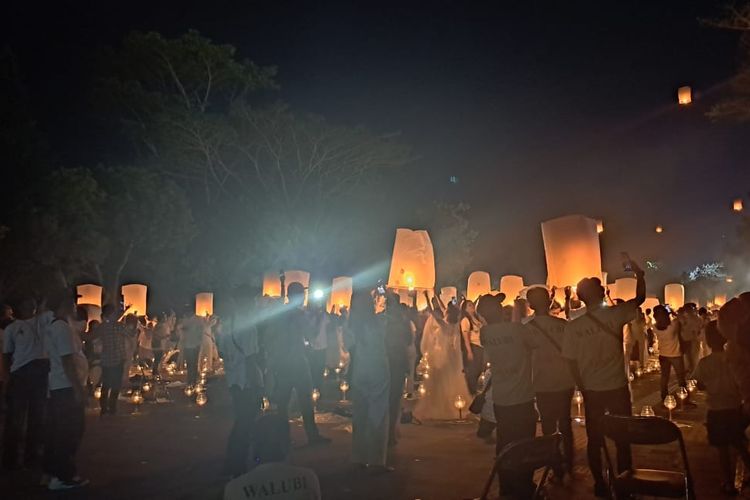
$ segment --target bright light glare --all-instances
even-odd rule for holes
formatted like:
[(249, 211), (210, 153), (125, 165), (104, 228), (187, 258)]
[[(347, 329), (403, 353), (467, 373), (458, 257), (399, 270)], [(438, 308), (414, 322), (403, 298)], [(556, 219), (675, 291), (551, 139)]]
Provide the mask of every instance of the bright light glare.
[(324, 297), (324, 293), (323, 290), (319, 289), (317, 289), (313, 291), (313, 298), (317, 300), (319, 300), (323, 298)]

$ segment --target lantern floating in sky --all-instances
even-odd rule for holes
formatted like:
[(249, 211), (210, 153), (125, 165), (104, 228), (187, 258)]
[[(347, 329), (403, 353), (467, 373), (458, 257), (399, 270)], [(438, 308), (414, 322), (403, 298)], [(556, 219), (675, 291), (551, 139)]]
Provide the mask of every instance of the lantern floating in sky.
[(101, 286), (93, 284), (84, 284), (76, 286), (76, 291), (78, 296), (77, 301), (78, 305), (88, 304), (100, 307), (102, 306), (102, 293), (103, 289)]
[(305, 290), (304, 301), (304, 305), (307, 305), (308, 301), (308, 290), (310, 282), (310, 273), (305, 271), (297, 270), (284, 271), (285, 280), (285, 284), (287, 291), (291, 283), (299, 283), (303, 286)]
[(447, 307), (448, 303), (455, 298), (457, 299), (457, 291), (456, 287), (450, 286), (446, 287), (441, 287), (440, 298), (443, 303)]
[(641, 308), (645, 313), (646, 309), (651, 309), (651, 312), (658, 304), (659, 306), (660, 302), (658, 298), (651, 296), (652, 297), (647, 297), (644, 302), (641, 306)]
[(735, 212), (739, 212), (743, 210), (743, 200), (739, 198), (733, 201), (733, 209)]
[(262, 296), (277, 298), (281, 296), (281, 284), (278, 272), (269, 271), (264, 274), (263, 282)]
[(435, 284), (435, 268), (433, 247), (427, 231), (397, 228), (388, 281), (388, 287), (397, 289), (401, 288), (427, 290), (434, 288)]
[(524, 287), (524, 282), (522, 276), (512, 275), (506, 275), (501, 277), (500, 282), (500, 292), (505, 294), (505, 299), (504, 304), (508, 305), (512, 305)]
[(669, 305), (671, 308), (676, 309), (683, 307), (685, 298), (685, 289), (683, 285), (675, 283), (665, 285), (664, 291), (665, 299), (665, 303)]
[(353, 281), (351, 277), (342, 276), (333, 278), (331, 292), (329, 296), (328, 308), (329, 312), (333, 307), (339, 312), (344, 307), (348, 309), (350, 306), (353, 287)]
[(541, 226), (547, 267), (547, 286), (552, 287), (563, 288), (567, 286), (576, 286), (579, 281), (586, 277), (601, 277), (601, 262), (600, 241), (597, 231), (596, 220), (580, 215), (570, 215), (543, 222)]
[(716, 294), (713, 302), (716, 307), (722, 307), (727, 301), (727, 295), (725, 294)]
[(213, 315), (213, 293), (209, 292), (202, 292), (195, 295), (195, 314), (198, 316), (204, 317)]
[(475, 271), (470, 274), (467, 285), (467, 299), (476, 302), (479, 297), (486, 294), (489, 294), (491, 290), (491, 281), (489, 273), (482, 271)]
[(692, 101), (692, 90), (690, 86), (683, 86), (678, 88), (678, 103), (681, 105), (689, 105)]
[(663, 233), (663, 226), (659, 225), (658, 224), (655, 228), (655, 232), (659, 234)]
[(616, 291), (616, 295), (612, 296), (612, 298), (618, 298), (627, 301), (633, 299), (636, 295), (636, 291), (637, 281), (635, 278), (631, 278), (620, 278), (615, 281)]
[(597, 233), (601, 234), (602, 233), (604, 232), (604, 225), (602, 220), (597, 220)]
[(127, 309), (126, 313), (138, 316), (145, 316), (147, 313), (147, 286), (142, 284), (130, 284), (122, 286), (121, 291), (123, 297), (123, 301)]

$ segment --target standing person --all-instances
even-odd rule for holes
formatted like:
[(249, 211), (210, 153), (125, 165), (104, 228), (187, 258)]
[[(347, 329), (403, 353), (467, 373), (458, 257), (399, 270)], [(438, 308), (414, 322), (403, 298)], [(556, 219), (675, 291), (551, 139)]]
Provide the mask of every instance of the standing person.
[[(0, 355), (0, 416), (2, 416), (5, 408), (5, 390), (7, 386), (8, 375), (9, 369), (6, 365), (4, 356)], [(11, 306), (4, 304), (0, 304), (0, 351), (3, 344), (4, 332), (5, 328), (14, 320)]]
[(151, 342), (150, 346), (153, 353), (152, 376), (156, 378), (160, 377), (160, 364), (163, 358), (165, 351), (165, 343), (170, 336), (169, 325), (166, 315), (164, 315), (158, 320), (154, 320), (155, 323), (152, 328)]
[(288, 296), (289, 304), (281, 309), (281, 313), (273, 320), (266, 335), (269, 363), (275, 383), (275, 398), (281, 417), (288, 418), (288, 411), (292, 390), (296, 389), (297, 399), (309, 445), (330, 444), (330, 439), (321, 436), (315, 422), (312, 395), (312, 381), (306, 353), (305, 341), (312, 336), (312, 327), (304, 309), (305, 288), (299, 282), (292, 282), (288, 288)]
[(665, 306), (659, 305), (654, 307), (653, 313), (654, 317), (654, 326), (653, 330), (658, 342), (659, 347), (660, 379), (660, 388), (662, 402), (667, 395), (670, 375), (671, 370), (674, 369), (677, 380), (680, 387), (686, 387), (686, 383), (684, 362), (680, 347), (681, 343), (680, 340), (681, 322), (676, 320), (672, 321), (669, 312)]
[(138, 344), (139, 328), (139, 322), (138, 317), (133, 314), (128, 314), (123, 319), (125, 338), (125, 347), (126, 353), (123, 370), (121, 375), (122, 379), (121, 385), (127, 386), (130, 382), (130, 369), (133, 364)]
[(726, 359), (743, 401), (743, 412), (750, 417), (750, 292), (744, 292), (721, 307), (718, 319), (718, 326), (721, 333), (727, 340), (726, 351)]
[(45, 472), (52, 477), (48, 485), (49, 490), (65, 490), (85, 486), (89, 482), (77, 475), (75, 457), (84, 432), (84, 412), (86, 397), (80, 368), (85, 361), (81, 342), (70, 325), (70, 318), (74, 311), (74, 298), (68, 293), (62, 293), (50, 302), (55, 314), (54, 320), (45, 330), (45, 338), (50, 361), (49, 382), (50, 398), (49, 402), (50, 416), (48, 420), (48, 441), (45, 447)]
[(413, 343), (411, 323), (406, 316), (400, 303), (399, 295), (389, 290), (386, 296), (385, 323), (385, 343), (389, 373), (389, 396), (388, 403), (389, 411), (388, 442), (389, 446), (393, 446), (397, 443), (398, 433), (398, 426), (401, 415), (401, 402), (403, 398), (404, 387), (408, 371), (408, 346)]
[(204, 335), (206, 335), (207, 325), (205, 320), (195, 315), (191, 309), (188, 309), (180, 322), (180, 329), (181, 333), (180, 344), (183, 357), (187, 365), (187, 385), (192, 386), (197, 385), (200, 370), (199, 367), (199, 357)]
[(28, 468), (33, 468), (38, 464), (43, 435), (44, 412), (48, 386), (49, 360), (46, 355), (44, 343), (44, 330), (54, 317), (50, 311), (38, 313), (36, 300), (28, 298), (19, 303), (17, 319), (8, 325), (4, 332), (3, 341), (3, 353), (5, 366), (9, 366), (10, 373), (7, 391), (7, 413), (3, 438), (3, 465), (8, 471), (18, 468), (18, 452), (20, 441), (25, 439), (23, 465)]
[(391, 470), (387, 465), (387, 450), (389, 419), (389, 386), (390, 374), (386, 346), (384, 317), (376, 315), (372, 294), (356, 290), (352, 297), (352, 303), (346, 337), (348, 346), (356, 346), (357, 360), (353, 366), (352, 381), (353, 404), (352, 409), (352, 432), (353, 460), (356, 464), (370, 467), (372, 472), (381, 472)]
[[(623, 326), (635, 318), (639, 307), (645, 300), (646, 287), (643, 270), (634, 262), (629, 263), (635, 274), (637, 281), (635, 298), (611, 307), (603, 306), (605, 292), (599, 278), (585, 278), (578, 283), (577, 294), (585, 304), (587, 312), (580, 317), (569, 322), (566, 326), (562, 355), (568, 362), (577, 385), (583, 393), (586, 416), (587, 450), (589, 466), (594, 479), (594, 494), (598, 497), (607, 496), (608, 490), (602, 475), (601, 448), (603, 444), (602, 420), (607, 410), (611, 415), (632, 415), (631, 397), (627, 376), (624, 369), (623, 336)], [(626, 446), (617, 446), (617, 463), (621, 472), (631, 467), (630, 449)]]
[(321, 303), (315, 305), (311, 313), (314, 327), (313, 336), (310, 342), (309, 360), (310, 364), (313, 387), (321, 389), (323, 384), (323, 373), (326, 366), (326, 356), (328, 345), (328, 331), (331, 327), (331, 319), (325, 308), (325, 303)]
[(682, 310), (682, 313), (678, 316), (681, 324), (680, 335), (682, 352), (685, 362), (685, 370), (688, 374), (692, 373), (696, 366), (699, 358), (700, 344), (700, 336), (702, 324), (701, 319), (698, 315), (695, 303), (686, 303)]
[(116, 413), (118, 397), (122, 386), (123, 374), (127, 355), (126, 340), (126, 329), (124, 324), (118, 321), (119, 313), (113, 304), (106, 304), (102, 310), (102, 322), (93, 330), (93, 337), (101, 343), (102, 388), (100, 398), (100, 416)]
[(218, 349), (224, 361), (225, 378), (232, 401), (233, 425), (227, 441), (225, 471), (233, 477), (237, 477), (247, 471), (247, 460), (254, 424), (260, 412), (262, 401), (263, 379), (259, 364), (259, 353), (258, 336), (250, 309), (250, 300), (243, 296), (233, 299), (233, 310), (228, 322), (217, 321), (215, 328)]
[(479, 376), (485, 368), (484, 351), (481, 345), (480, 334), (480, 330), (482, 325), (481, 320), (477, 317), (475, 305), (472, 301), (465, 299), (461, 306), (461, 317), (460, 326), (462, 338), (462, 351), (464, 366), (464, 371), (467, 381), (469, 391), (473, 394), (477, 392), (477, 382)]
[[(531, 347), (527, 339), (526, 327), (519, 322), (506, 322), (501, 308), (502, 300), (500, 296), (483, 295), (479, 300), (478, 312), (487, 323), (481, 329), (481, 340), (492, 367), (492, 379), (491, 392), (497, 429), (496, 453), (500, 452), (505, 446), (515, 441), (534, 437), (536, 430), (536, 414), (534, 408), (534, 397), (532, 384)], [(520, 498), (530, 497), (534, 489), (533, 472), (523, 473), (503, 471), (499, 473), (500, 485), (500, 494)]]
[(742, 413), (742, 399), (725, 357), (724, 348), (726, 340), (719, 331), (717, 321), (711, 321), (705, 326), (706, 341), (711, 349), (711, 354), (701, 359), (696, 368), (694, 375), (699, 387), (708, 393), (707, 401), (706, 424), (709, 443), (717, 449), (722, 476), (721, 493), (733, 497), (739, 493), (734, 486), (734, 477), (735, 467), (731, 465), (730, 447), (735, 449), (744, 463), (746, 470), (750, 470), (750, 456), (745, 430), (747, 422)]
[[(562, 434), (566, 468), (565, 472), (572, 474), (574, 444), (571, 419), (571, 404), (575, 383), (565, 360), (562, 356), (562, 349), (567, 321), (550, 315), (551, 297), (545, 288), (533, 287), (527, 293), (527, 298), (534, 315), (532, 319), (525, 324), (534, 347), (532, 358), (532, 377), (537, 406), (540, 414), (543, 435), (550, 435), (558, 431)], [(563, 471), (555, 471), (562, 478)]]

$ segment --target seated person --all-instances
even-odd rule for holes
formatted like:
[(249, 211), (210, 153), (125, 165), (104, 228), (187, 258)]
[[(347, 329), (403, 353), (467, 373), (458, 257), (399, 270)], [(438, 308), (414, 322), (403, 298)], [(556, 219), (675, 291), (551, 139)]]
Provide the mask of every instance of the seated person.
[(253, 470), (232, 480), (225, 487), (224, 500), (264, 498), (272, 498), (276, 500), (321, 500), (321, 495), (318, 478), (311, 469), (289, 465), (286, 462), (291, 446), (289, 423), (279, 415), (267, 414), (260, 418), (256, 423), (254, 431), (254, 454), (257, 465)]

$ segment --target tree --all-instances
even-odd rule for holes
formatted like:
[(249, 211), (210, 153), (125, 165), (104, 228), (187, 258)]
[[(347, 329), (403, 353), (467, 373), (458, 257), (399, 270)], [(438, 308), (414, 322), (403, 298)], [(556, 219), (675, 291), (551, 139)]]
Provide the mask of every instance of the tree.
[(459, 287), (465, 280), (467, 272), (467, 265), (471, 261), (472, 249), (479, 232), (472, 229), (467, 217), (470, 208), (468, 204), (462, 203), (453, 204), (449, 203), (434, 203), (430, 210), (424, 210), (420, 213), (421, 225), (429, 231), (432, 241), (435, 255), (437, 276), (441, 283)]

